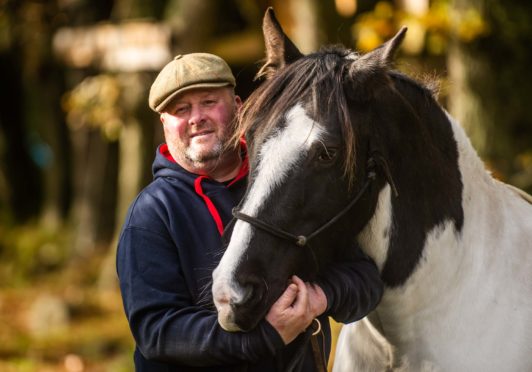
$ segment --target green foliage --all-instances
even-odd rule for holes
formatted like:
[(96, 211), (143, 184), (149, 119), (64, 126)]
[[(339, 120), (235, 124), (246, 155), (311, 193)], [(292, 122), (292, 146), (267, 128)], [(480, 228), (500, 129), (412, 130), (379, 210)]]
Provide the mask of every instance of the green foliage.
[(31, 224), (8, 227), (4, 226), (0, 230), (0, 259), (2, 263), (0, 266), (0, 281), (4, 286), (15, 285), (20, 285), (32, 280), (37, 276), (50, 271), (59, 267), (66, 261), (68, 254), (67, 248), (68, 234), (64, 231), (53, 231)]
[(77, 130), (86, 126), (99, 128), (104, 137), (110, 141), (114, 141), (118, 140), (123, 123), (124, 114), (121, 108), (121, 89), (119, 81), (113, 75), (107, 74), (99, 74), (101, 75), (91, 76), (86, 78), (69, 92), (64, 95), (62, 102), (63, 109), (66, 113), (66, 119), (68, 124), (72, 130)]
[(372, 11), (360, 14), (353, 26), (353, 34), (357, 44), (357, 49), (364, 51), (372, 50), (394, 35), (403, 26), (407, 26), (409, 31), (403, 44), (403, 49), (407, 54), (418, 55), (425, 52), (434, 55), (443, 55), (447, 49), (448, 40), (454, 37), (466, 43), (471, 42), (482, 36), (487, 35), (490, 31), (489, 25), (477, 9), (471, 7), (459, 12), (450, 6), (449, 0), (438, 0), (431, 2), (429, 9), (407, 10), (397, 8), (393, 3), (379, 0)]

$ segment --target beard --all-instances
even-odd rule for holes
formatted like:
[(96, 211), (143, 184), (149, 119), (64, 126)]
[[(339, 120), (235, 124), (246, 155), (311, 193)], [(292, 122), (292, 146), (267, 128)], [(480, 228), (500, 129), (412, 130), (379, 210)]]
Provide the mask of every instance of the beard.
[(211, 167), (223, 158), (224, 154), (228, 151), (231, 151), (229, 144), (233, 135), (229, 127), (222, 130), (213, 134), (214, 138), (210, 138), (205, 141), (200, 139), (198, 140), (191, 139), (187, 144), (183, 143), (179, 138), (175, 137), (166, 139), (172, 154), (176, 160), (181, 159), (181, 161), (195, 168), (203, 168), (206, 166)]
[(225, 146), (222, 140), (218, 138), (216, 142), (209, 150), (205, 150), (197, 148), (193, 145), (189, 146), (184, 152), (185, 158), (190, 162), (194, 164), (202, 164), (218, 159), (223, 154)]

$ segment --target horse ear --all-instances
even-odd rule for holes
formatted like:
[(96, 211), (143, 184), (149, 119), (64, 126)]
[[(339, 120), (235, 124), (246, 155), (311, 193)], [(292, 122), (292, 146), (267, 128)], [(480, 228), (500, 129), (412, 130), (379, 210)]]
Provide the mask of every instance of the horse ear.
[(263, 21), (263, 32), (266, 50), (266, 61), (265, 63), (257, 74), (257, 77), (265, 76), (267, 79), (273, 76), (276, 72), (278, 70), (300, 58), (302, 54), (284, 32), (274, 13), (273, 8), (269, 7), (266, 11)]
[(363, 100), (370, 98), (374, 89), (386, 83), (387, 79), (386, 71), (390, 68), (394, 61), (395, 55), (405, 36), (407, 28), (403, 26), (395, 36), (374, 50), (353, 60), (349, 69), (350, 80), (358, 87), (356, 97)]
[(374, 61), (378, 66), (383, 67), (390, 67), (393, 63), (395, 55), (405, 36), (408, 28), (403, 26), (396, 34), (395, 36), (377, 48), (361, 57), (360, 61), (361, 60)]

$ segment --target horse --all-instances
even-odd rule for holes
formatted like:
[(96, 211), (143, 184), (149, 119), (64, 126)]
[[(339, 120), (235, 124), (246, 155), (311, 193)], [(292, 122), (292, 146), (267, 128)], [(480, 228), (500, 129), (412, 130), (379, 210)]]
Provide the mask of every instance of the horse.
[(310, 281), (329, 263), (349, 257), (349, 246), (356, 244), (375, 261), (386, 288), (376, 309), (362, 320), (343, 326), (338, 340), (334, 371), (532, 371), (532, 206), (522, 195), (492, 177), (459, 124), (438, 103), (431, 88), (393, 69), (394, 56), (407, 31), (403, 28), (391, 40), (363, 55), (340, 46), (326, 47), (304, 56), (287, 36), (270, 8), (262, 21), (267, 56), (258, 74), (264, 81), (248, 99), (237, 120), (237, 134), (246, 132), (250, 165), (249, 187), (237, 210), (226, 250), (213, 274), (212, 293), (221, 327), (230, 331), (253, 329), (286, 286), (293, 273)]

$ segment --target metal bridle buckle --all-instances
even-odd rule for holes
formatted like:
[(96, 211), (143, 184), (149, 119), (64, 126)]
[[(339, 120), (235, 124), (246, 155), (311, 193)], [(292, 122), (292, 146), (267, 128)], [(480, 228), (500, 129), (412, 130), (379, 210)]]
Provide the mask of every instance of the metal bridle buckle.
[(304, 247), (307, 243), (307, 238), (305, 236), (299, 235), (298, 237), (297, 235), (297, 240), (296, 245), (301, 246), (299, 247)]
[(317, 323), (317, 328), (312, 334), (312, 336), (314, 336), (318, 335), (321, 331), (321, 322), (316, 318), (315, 317), (312, 321)]

